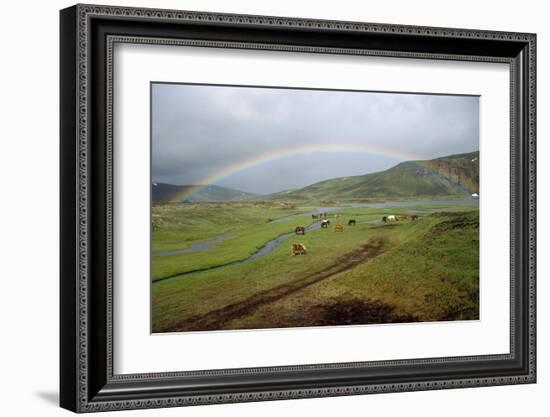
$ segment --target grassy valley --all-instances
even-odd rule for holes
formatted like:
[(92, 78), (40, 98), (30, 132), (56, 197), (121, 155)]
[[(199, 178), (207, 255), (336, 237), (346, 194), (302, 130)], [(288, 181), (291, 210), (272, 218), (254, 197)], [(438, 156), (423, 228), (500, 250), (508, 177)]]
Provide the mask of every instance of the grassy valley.
[[(330, 225), (342, 224), (345, 232), (335, 232), (332, 228), (308, 230), (304, 236), (292, 233), (296, 225), (311, 225), (318, 221), (311, 218), (314, 207), (273, 206), (249, 202), (220, 204), (198, 203), (181, 208), (173, 205), (155, 205), (153, 214), (159, 218), (157, 231), (153, 233), (152, 280), (153, 332), (306, 326), (470, 319), (478, 319), (478, 261), (479, 217), (476, 205), (448, 203), (402, 206), (398, 208), (342, 207), (336, 212), (329, 213)], [(203, 251), (166, 255), (162, 251), (185, 248), (220, 235), (228, 238)], [(245, 261), (270, 241), (282, 235), (289, 235), (265, 256)], [(385, 224), (380, 219), (391, 213), (406, 215), (417, 212), (421, 218)], [(289, 245), (298, 241), (307, 247), (307, 255), (291, 256)], [(356, 219), (356, 226), (347, 226), (349, 219)]]
[[(336, 178), (298, 189), (261, 196), (217, 186), (174, 186), (166, 184), (153, 184), (151, 279), (153, 332), (197, 331), (358, 324), (479, 319), (479, 202), (470, 195), (479, 191), (479, 152), (474, 152), (430, 160), (403, 162), (385, 171), (353, 177)], [(305, 254), (294, 256), (291, 245), (303, 245)], [(305, 227), (305, 234), (295, 234), (298, 226)], [(331, 221), (327, 228), (321, 227), (321, 220)]]

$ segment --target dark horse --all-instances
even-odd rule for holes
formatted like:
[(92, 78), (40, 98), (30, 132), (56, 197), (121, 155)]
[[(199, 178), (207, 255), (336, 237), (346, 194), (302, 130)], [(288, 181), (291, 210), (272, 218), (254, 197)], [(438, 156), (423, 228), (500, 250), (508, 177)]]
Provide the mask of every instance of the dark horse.
[(412, 215), (411, 217), (411, 221), (414, 221), (418, 219), (418, 216), (416, 215)]
[(356, 224), (356, 220), (354, 219), (350, 219), (348, 222), (348, 226), (352, 226), (351, 225), (355, 226)]
[(305, 235), (305, 227), (301, 226), (297, 226), (295, 229), (295, 234), (300, 234)]
[(321, 228), (328, 228), (328, 227), (330, 224), (330, 220), (322, 220), (321, 223)]

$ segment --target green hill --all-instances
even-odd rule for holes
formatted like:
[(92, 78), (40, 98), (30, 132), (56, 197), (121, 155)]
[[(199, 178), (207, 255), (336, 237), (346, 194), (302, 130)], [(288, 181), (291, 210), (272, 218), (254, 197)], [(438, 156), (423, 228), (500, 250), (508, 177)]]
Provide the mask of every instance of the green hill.
[(185, 201), (190, 202), (223, 201), (230, 201), (249, 200), (257, 195), (255, 194), (220, 186), (212, 185), (203, 186), (193, 185), (176, 185), (161, 183), (153, 183), (152, 190), (152, 199), (154, 203), (181, 202)]
[(269, 197), (276, 199), (347, 199), (382, 198), (433, 197), (456, 196), (468, 196), (479, 191), (479, 151), (469, 153), (453, 155), (430, 160), (404, 162), (384, 171), (358, 176), (334, 178), (310, 185), (301, 189), (277, 193)]

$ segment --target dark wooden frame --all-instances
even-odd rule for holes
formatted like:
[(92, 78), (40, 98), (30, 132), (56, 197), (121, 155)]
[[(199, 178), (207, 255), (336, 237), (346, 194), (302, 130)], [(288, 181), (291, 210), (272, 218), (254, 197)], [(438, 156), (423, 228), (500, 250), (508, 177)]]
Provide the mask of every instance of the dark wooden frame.
[[(61, 55), (61, 285), (61, 337), (60, 402), (62, 407), (78, 412), (250, 401), (509, 384), (532, 383), (536, 381), (535, 348), (535, 133), (536, 114), (535, 53), (536, 36), (532, 34), (270, 17), (83, 5), (77, 5), (61, 11), (60, 39)], [(112, 363), (112, 261), (112, 45), (117, 42), (175, 44), (230, 48), (264, 49), (289, 51), (495, 62), (510, 64), (511, 120), (511, 225), (511, 304), (510, 353), (500, 355), (293, 366), (147, 374), (114, 375)]]

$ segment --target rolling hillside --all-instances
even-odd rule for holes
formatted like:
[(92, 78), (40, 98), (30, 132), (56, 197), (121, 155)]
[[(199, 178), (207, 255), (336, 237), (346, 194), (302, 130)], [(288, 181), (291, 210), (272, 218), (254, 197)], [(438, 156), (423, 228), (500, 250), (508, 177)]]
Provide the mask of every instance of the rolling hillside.
[(464, 196), (479, 192), (479, 151), (469, 153), (453, 155), (430, 160), (404, 162), (384, 171), (358, 176), (335, 178), (310, 185), (301, 189), (273, 194), (269, 198), (278, 199), (356, 199), (378, 197), (386, 198)]
[(257, 196), (255, 194), (249, 193), (225, 187), (213, 185), (204, 186), (190, 185), (176, 185), (161, 183), (154, 183), (152, 187), (152, 199), (154, 203), (179, 202), (187, 201), (192, 202), (217, 201), (229, 201), (248, 200)]

